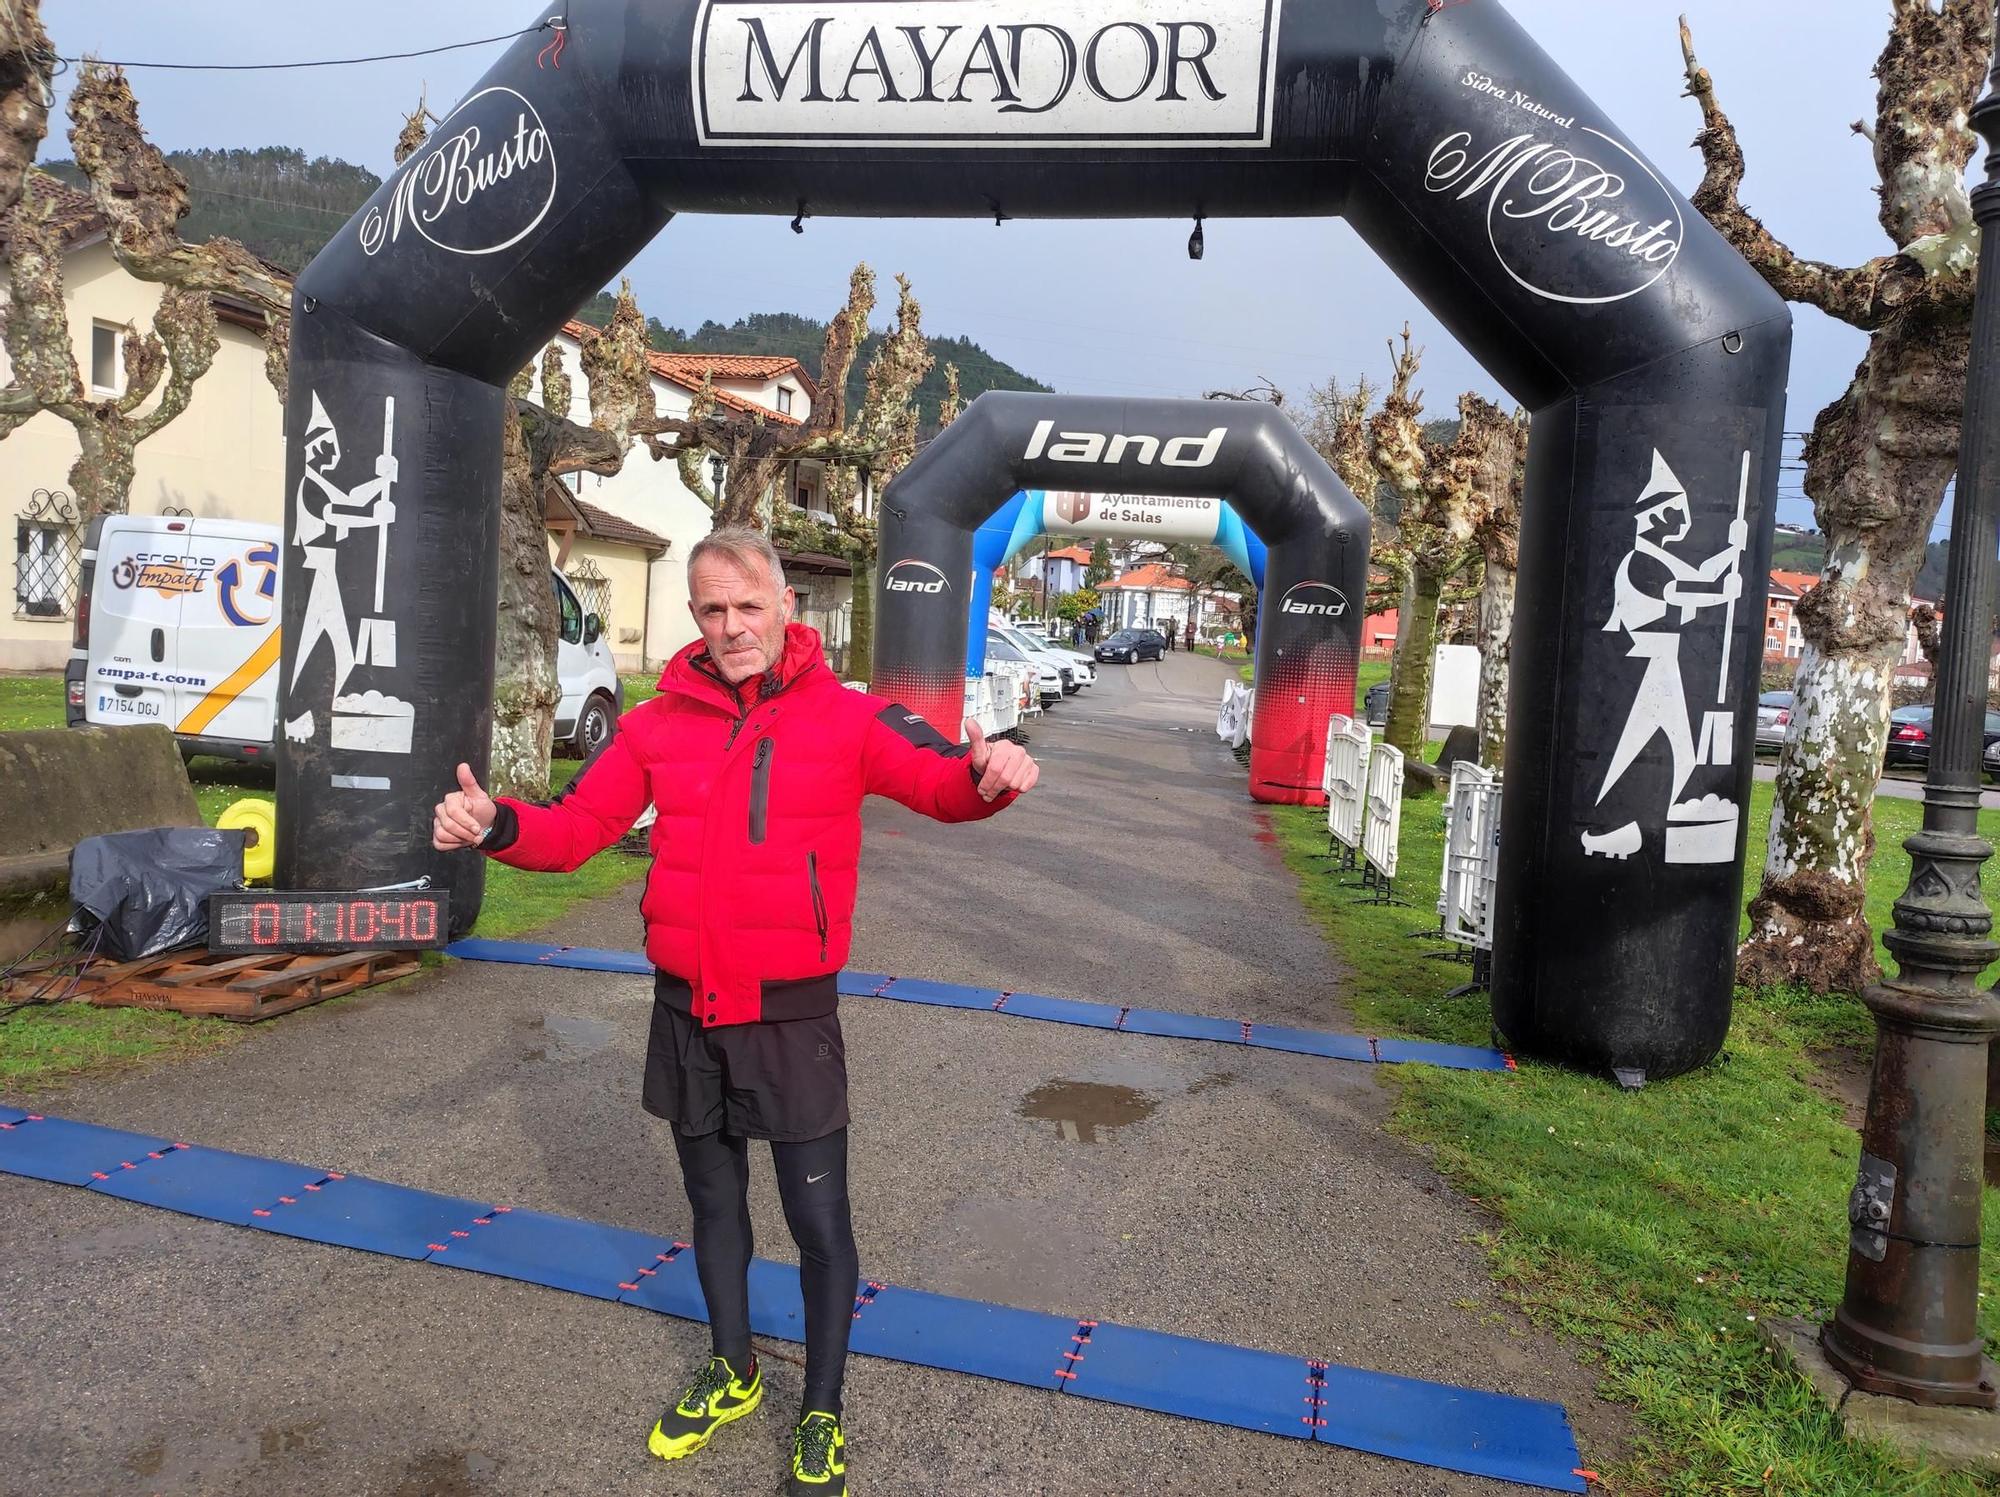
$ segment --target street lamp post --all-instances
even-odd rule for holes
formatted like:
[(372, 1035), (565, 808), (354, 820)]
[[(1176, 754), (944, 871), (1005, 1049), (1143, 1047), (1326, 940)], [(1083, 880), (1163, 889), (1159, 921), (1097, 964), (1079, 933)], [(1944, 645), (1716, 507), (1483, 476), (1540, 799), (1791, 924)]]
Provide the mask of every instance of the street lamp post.
[(2000, 1029), (2000, 1000), (1980, 986), (1980, 972), (2000, 954), (1980, 884), (1980, 868), (1993, 851), (1977, 830), (2000, 520), (2000, 64), (1970, 121), (1988, 143), (1987, 180), (1971, 196), (1982, 239), (1945, 596), (1946, 606), (1922, 829), (1905, 843), (1912, 871), (1885, 939), (1900, 971), (1863, 994), (1879, 1025), (1857, 1183), (1850, 1199), (1850, 1236), (1844, 1300), (1820, 1334), (1826, 1356), (1858, 1389), (1929, 1405), (2000, 1406), (2000, 1370), (1984, 1357), (1977, 1319), (1985, 1089), (1989, 1044)]

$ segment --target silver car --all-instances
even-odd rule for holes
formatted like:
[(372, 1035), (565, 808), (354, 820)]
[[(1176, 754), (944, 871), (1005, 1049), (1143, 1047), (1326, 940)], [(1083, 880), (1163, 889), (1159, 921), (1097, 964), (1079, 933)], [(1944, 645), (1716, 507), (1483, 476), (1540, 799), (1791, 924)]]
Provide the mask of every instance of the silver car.
[(1794, 694), (1791, 690), (1767, 691), (1760, 696), (1757, 710), (1756, 749), (1760, 751), (1781, 749), (1785, 740), (1794, 703)]

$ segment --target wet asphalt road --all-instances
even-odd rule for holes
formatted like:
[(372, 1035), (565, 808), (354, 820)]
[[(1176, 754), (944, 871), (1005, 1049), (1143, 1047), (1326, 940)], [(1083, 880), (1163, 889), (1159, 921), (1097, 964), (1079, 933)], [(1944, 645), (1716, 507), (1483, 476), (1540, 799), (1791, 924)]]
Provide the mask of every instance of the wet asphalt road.
[[(853, 999), (844, 1006), (854, 1095), (853, 1184), (863, 1272), (896, 1283), (1564, 1401), (1596, 1461), (1628, 1437), (1574, 1358), (1499, 1305), (1474, 1239), (1488, 1224), (1382, 1128), (1389, 1096), (1370, 1069), (1310, 1058)], [(769, 1347), (767, 1408), (690, 1461), (667, 1467), (643, 1454), (643, 1437), (665, 1396), (706, 1349), (705, 1328), (556, 1291), (233, 1229), (63, 1188), (0, 1176), (0, 1493), (11, 1494), (739, 1494), (777, 1489), (799, 1386), (798, 1348)], [(1287, 1024), (1345, 1028), (1337, 974), (1212, 723), (1225, 665), (1177, 654), (1158, 665), (1116, 668), (1031, 730), (1044, 785), (995, 822), (954, 829), (873, 804), (853, 965), (872, 970)], [(407, 988), (306, 1011), (262, 1028), (228, 1052), (24, 1099), (69, 1116), (665, 1233), (686, 1231), (669, 1138), (636, 1104), (650, 986), (637, 978), (458, 963)], [(861, 1494), (1495, 1493), (1521, 1489), (1343, 1451), (859, 1358), (847, 1384), (851, 1481)], [(636, 893), (578, 911), (557, 932), (574, 944), (637, 946)], [(765, 1256), (792, 1257), (767, 1162), (753, 1158), (753, 1210)]]

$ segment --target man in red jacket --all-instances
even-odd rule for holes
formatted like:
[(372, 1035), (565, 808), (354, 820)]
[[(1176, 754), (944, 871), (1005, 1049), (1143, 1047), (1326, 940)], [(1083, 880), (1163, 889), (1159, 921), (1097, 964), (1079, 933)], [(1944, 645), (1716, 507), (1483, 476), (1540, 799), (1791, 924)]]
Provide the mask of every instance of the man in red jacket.
[(753, 530), (723, 528), (700, 540), (688, 554), (691, 606), (703, 637), (669, 662), (656, 698), (632, 709), (567, 790), (546, 806), (485, 794), (467, 766), (434, 815), (434, 846), (479, 849), (513, 867), (568, 872), (624, 835), (651, 802), (653, 862), (641, 903), (648, 955), (657, 972), (642, 1105), (671, 1123), (693, 1217), (693, 1251), (714, 1337), (711, 1358), (650, 1431), (649, 1450), (670, 1460), (691, 1454), (762, 1401), (762, 1374), (750, 1345), (747, 1273), (752, 1254), (747, 1139), (769, 1140), (787, 1223), (799, 1248), (807, 1341), (804, 1395), (786, 1491), (800, 1497), (845, 1497), (841, 1389), (858, 1267), (847, 1189), (847, 1085), (835, 980), (849, 953), (865, 794), (883, 794), (942, 822), (990, 817), (1036, 783), (1039, 768), (1017, 743), (987, 741), (973, 720), (960, 747), (903, 707), (841, 686), (823, 663), (818, 633), (791, 621), (795, 600), (770, 541)]

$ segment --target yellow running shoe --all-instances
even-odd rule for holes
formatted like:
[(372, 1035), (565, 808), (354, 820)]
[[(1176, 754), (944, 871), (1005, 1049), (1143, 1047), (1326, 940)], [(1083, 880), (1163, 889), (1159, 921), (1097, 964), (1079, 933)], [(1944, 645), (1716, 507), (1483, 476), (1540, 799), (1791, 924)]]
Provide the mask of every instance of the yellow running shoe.
[(788, 1497), (846, 1497), (848, 1489), (845, 1477), (844, 1440), (837, 1414), (813, 1410), (805, 1415), (796, 1428), (791, 1472), (784, 1490)]
[(739, 1378), (725, 1358), (714, 1354), (677, 1402), (665, 1410), (649, 1435), (648, 1448), (652, 1454), (666, 1460), (680, 1459), (703, 1448), (717, 1429), (749, 1414), (760, 1404), (763, 1392), (761, 1371), (754, 1356), (750, 1360), (748, 1378)]

